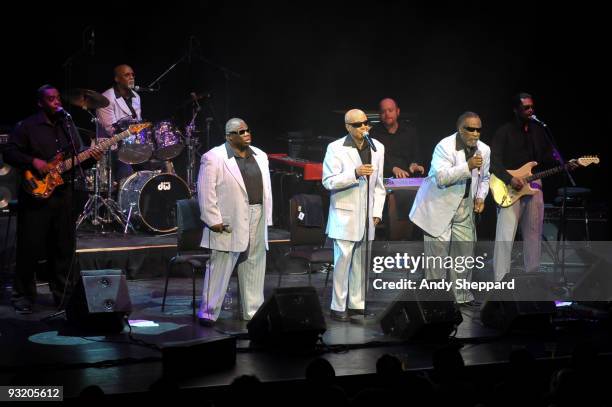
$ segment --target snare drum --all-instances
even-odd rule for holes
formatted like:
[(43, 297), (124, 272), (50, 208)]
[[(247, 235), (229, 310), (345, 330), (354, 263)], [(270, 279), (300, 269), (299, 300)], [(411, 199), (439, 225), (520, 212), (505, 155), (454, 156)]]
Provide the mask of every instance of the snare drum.
[(188, 199), (191, 195), (187, 184), (179, 177), (173, 174), (168, 174), (151, 171), (141, 171), (133, 174), (125, 180), (120, 189), (118, 197), (119, 206), (127, 216), (131, 210), (130, 218), (136, 226), (152, 232), (167, 233), (176, 231), (176, 201), (183, 199)]

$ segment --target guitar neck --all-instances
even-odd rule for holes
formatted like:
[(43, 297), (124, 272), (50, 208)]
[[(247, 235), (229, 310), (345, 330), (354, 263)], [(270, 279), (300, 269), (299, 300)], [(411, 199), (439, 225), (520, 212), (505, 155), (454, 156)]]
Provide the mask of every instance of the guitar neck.
[[(130, 131), (129, 129), (124, 131), (109, 138), (105, 138), (96, 145), (97, 148), (104, 150), (108, 148), (131, 135)], [(76, 165), (78, 165), (92, 156), (92, 147), (80, 153), (75, 157), (74, 161)], [(71, 169), (73, 160), (71, 158), (63, 161), (57, 166), (58, 172), (63, 173)]]
[(528, 183), (532, 181), (550, 176), (558, 173), (569, 167), (568, 163), (564, 164), (566, 165), (561, 165), (550, 169), (545, 171), (540, 172), (532, 175), (528, 177), (524, 178), (524, 181)]

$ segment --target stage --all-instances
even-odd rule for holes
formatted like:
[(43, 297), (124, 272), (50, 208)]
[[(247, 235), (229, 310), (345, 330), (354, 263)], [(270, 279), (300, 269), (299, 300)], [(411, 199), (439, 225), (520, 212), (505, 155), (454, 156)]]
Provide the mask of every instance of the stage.
[[(329, 319), (330, 286), (324, 287), (325, 273), (312, 274), (312, 282), (318, 294), (327, 324), (327, 329), (316, 352), (310, 353), (274, 351), (252, 345), (248, 339), (245, 322), (237, 321), (236, 278), (231, 279), (232, 310), (223, 311), (218, 324), (212, 328), (202, 327), (191, 317), (191, 278), (177, 277), (171, 279), (165, 313), (161, 311), (164, 279), (157, 277), (128, 280), (128, 286), (133, 308), (129, 318), (133, 326), (148, 320), (155, 326), (132, 327), (133, 339), (151, 344), (160, 345), (167, 342), (234, 335), (238, 338), (236, 364), (232, 368), (178, 381), (181, 391), (201, 391), (205, 397), (215, 397), (239, 375), (252, 374), (271, 387), (277, 384), (299, 386), (304, 383), (305, 366), (320, 355), (331, 363), (339, 380), (349, 389), (359, 388), (359, 383), (368, 383), (375, 373), (376, 360), (384, 354), (394, 355), (402, 361), (405, 370), (424, 374), (432, 369), (432, 353), (449, 342), (459, 345), (466, 365), (473, 372), (503, 371), (511, 351), (526, 348), (543, 364), (550, 367), (565, 363), (576, 345), (587, 340), (597, 344), (602, 351), (612, 351), (609, 330), (594, 322), (568, 320), (559, 316), (555, 330), (546, 333), (506, 335), (483, 326), (477, 309), (462, 308), (463, 322), (450, 340), (442, 343), (406, 342), (383, 334), (379, 324), (364, 326), (338, 322)], [(122, 398), (136, 397), (149, 389), (162, 375), (161, 355), (159, 351), (130, 340), (127, 329), (122, 334), (88, 336), (67, 324), (63, 316), (42, 320), (55, 312), (47, 285), (39, 284), (39, 300), (33, 314), (19, 317), (7, 301), (7, 292), (0, 308), (0, 358), (2, 362), (1, 383), (14, 385), (25, 384), (63, 385), (65, 398), (77, 397), (86, 386), (97, 385), (107, 394)], [(289, 274), (283, 277), (283, 287), (307, 285), (307, 276), (303, 274)], [(277, 285), (278, 277), (273, 271), (266, 274), (266, 299)], [(197, 280), (197, 294), (201, 289), (201, 279)]]

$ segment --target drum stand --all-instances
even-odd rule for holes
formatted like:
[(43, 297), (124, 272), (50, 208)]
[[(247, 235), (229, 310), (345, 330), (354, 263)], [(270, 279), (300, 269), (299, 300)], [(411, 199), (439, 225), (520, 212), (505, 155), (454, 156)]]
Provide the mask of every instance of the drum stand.
[(187, 149), (187, 162), (186, 175), (188, 187), (192, 195), (195, 195), (197, 186), (195, 176), (196, 153), (199, 143), (198, 138), (193, 136), (193, 132), (195, 131), (195, 121), (201, 108), (197, 100), (195, 98), (191, 122), (186, 127), (186, 133), (185, 142)]
[[(121, 210), (116, 202), (112, 198), (112, 156), (111, 151), (109, 148), (104, 154), (104, 159), (107, 165), (107, 196), (105, 199), (100, 192), (100, 174), (99, 167), (95, 168), (94, 179), (94, 192), (87, 201), (82, 212), (77, 219), (76, 226), (77, 230), (85, 219), (90, 219), (91, 224), (95, 226), (102, 226), (101, 232), (105, 233), (104, 228), (104, 224), (111, 224), (113, 220), (120, 224), (125, 234), (127, 234), (129, 228), (134, 231), (133, 227)], [(92, 116), (92, 120), (96, 127), (96, 146), (98, 143), (98, 134), (99, 128), (97, 119), (92, 113), (86, 110)], [(103, 206), (106, 210), (105, 218), (100, 216), (100, 209)]]

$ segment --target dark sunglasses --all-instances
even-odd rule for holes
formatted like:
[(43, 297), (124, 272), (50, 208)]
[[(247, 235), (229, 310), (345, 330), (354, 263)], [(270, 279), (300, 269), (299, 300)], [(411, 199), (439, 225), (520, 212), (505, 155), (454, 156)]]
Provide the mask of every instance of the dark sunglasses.
[(465, 126), (462, 128), (468, 132), (476, 132), (481, 133), (482, 128), (473, 127), (469, 127)]
[(354, 128), (359, 128), (363, 126), (363, 125), (368, 126), (369, 126), (369, 121), (367, 120), (362, 122), (348, 123), (348, 124)]
[(534, 110), (532, 109), (534, 109), (534, 105), (522, 105), (522, 109), (526, 111), (530, 109)]
[(234, 131), (230, 132), (229, 134), (237, 135), (241, 135), (241, 136), (247, 133), (251, 134), (251, 133), (250, 129), (242, 129), (244, 130)]

